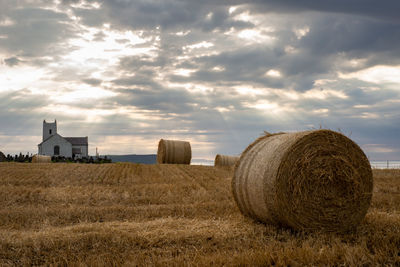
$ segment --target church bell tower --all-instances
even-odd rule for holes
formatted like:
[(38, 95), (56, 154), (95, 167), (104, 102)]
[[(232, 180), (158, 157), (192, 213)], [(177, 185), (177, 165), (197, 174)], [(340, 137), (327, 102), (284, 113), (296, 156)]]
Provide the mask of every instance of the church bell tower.
[(51, 136), (56, 134), (57, 132), (57, 123), (56, 119), (54, 123), (47, 123), (44, 119), (43, 124), (43, 141), (47, 139)]

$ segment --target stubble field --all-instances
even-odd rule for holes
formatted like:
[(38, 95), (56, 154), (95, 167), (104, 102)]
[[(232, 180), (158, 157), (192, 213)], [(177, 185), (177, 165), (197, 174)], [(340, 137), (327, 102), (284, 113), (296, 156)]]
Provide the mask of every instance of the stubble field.
[(0, 265), (94, 265), (98, 266), (121, 265), (180, 265), (275, 265), (279, 266), (328, 265), (377, 265), (400, 266), (400, 170), (374, 170), (374, 192), (372, 204), (364, 221), (356, 232), (345, 234), (331, 234), (294, 232), (274, 226), (258, 223), (241, 215), (234, 202), (230, 186), (233, 169), (206, 166), (119, 164), (88, 165), (80, 164), (34, 164), (0, 163)]

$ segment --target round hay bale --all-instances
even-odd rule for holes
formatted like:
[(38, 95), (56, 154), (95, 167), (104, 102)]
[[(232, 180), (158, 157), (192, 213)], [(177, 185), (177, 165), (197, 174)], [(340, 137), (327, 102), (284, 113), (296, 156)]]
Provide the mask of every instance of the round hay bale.
[(284, 133), (268, 135), (259, 138), (243, 152), (235, 168), (232, 184), (234, 198), (241, 212), (245, 215), (264, 222), (286, 226), (296, 230), (323, 230), (329, 232), (345, 232), (353, 229), (363, 220), (371, 202), (373, 183), (372, 172), (369, 161), (358, 145), (348, 138), (341, 134), (330, 130), (316, 130), (294, 133)]
[(6, 157), (0, 150), (0, 162), (5, 162), (6, 161)]
[(238, 156), (233, 156), (217, 154), (215, 158), (214, 165), (215, 166), (231, 166), (235, 165), (239, 158)]
[(32, 159), (32, 163), (51, 163), (51, 158), (50, 156), (40, 155), (33, 155)]
[(157, 161), (158, 164), (190, 164), (191, 158), (191, 148), (190, 143), (185, 141), (171, 140), (167, 140), (161, 139), (158, 144)]

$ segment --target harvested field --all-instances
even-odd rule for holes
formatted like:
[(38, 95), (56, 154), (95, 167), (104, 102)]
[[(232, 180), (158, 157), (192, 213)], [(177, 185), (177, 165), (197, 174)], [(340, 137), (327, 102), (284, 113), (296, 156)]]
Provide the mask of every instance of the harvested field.
[(332, 234), (297, 232), (256, 222), (243, 216), (235, 205), (231, 191), (232, 167), (216, 168), (208, 166), (117, 164), (91, 165), (69, 164), (34, 164), (0, 163), (0, 265), (79, 265), (193, 265), (300, 265), (400, 265), (400, 170), (374, 170), (374, 191), (370, 209), (356, 232), (344, 234)]

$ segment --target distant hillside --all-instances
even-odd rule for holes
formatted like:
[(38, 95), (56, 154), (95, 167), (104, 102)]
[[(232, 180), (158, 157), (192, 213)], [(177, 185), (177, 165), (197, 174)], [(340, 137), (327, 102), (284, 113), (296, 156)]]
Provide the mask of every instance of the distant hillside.
[(155, 164), (156, 162), (156, 156), (155, 154), (141, 155), (132, 154), (130, 155), (107, 155), (107, 158), (111, 158), (112, 162), (130, 162), (134, 163), (151, 164)]

